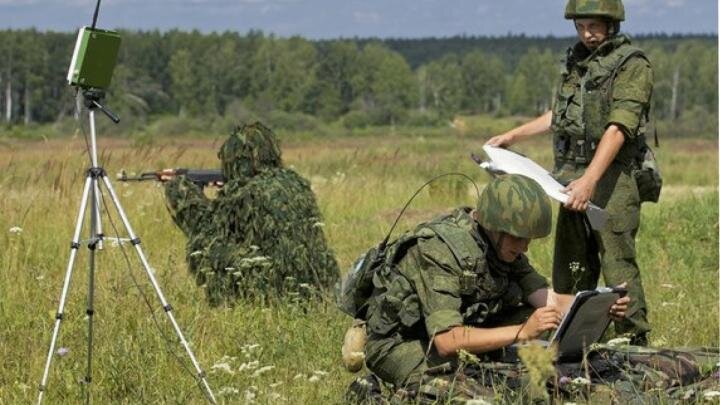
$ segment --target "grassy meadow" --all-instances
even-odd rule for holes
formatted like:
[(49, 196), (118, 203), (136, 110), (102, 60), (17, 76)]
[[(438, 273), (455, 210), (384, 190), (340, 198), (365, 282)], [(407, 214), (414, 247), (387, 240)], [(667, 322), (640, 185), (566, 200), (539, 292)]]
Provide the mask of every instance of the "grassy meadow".
[[(329, 297), (303, 303), (291, 297), (264, 302), (240, 303), (231, 308), (209, 308), (202, 291), (189, 276), (184, 263), (184, 238), (166, 211), (162, 187), (156, 183), (113, 183), (164, 293), (221, 403), (338, 403), (353, 376), (341, 367), (340, 348), (349, 319), (338, 311)], [(34, 402), (46, 358), (88, 160), (82, 136), (35, 142), (0, 139), (0, 303), (0, 404)], [(311, 181), (324, 217), (324, 230), (343, 270), (361, 253), (383, 238), (403, 204), (422, 183), (436, 175), (457, 170), (472, 177), (480, 188), (490, 179), (469, 158), (470, 151), (479, 151), (493, 129), (469, 123), (441, 131), (410, 135), (381, 130), (352, 137), (341, 136), (318, 139), (281, 134), (284, 161)], [(641, 229), (636, 243), (654, 331), (650, 343), (665, 346), (718, 345), (718, 147), (717, 140), (667, 139), (657, 151), (666, 184), (660, 202), (643, 206)], [(97, 256), (92, 398), (95, 403), (202, 403), (203, 396), (187, 368), (191, 368), (130, 245), (123, 245), (133, 267), (129, 274), (119, 245), (108, 240)], [(46, 403), (77, 403), (84, 400), (83, 383), (86, 359), (87, 248), (79, 251), (58, 344), (62, 354), (54, 354)], [(99, 137), (100, 161), (112, 178), (119, 171), (137, 172), (168, 167), (218, 167), (216, 152), (224, 139), (156, 139), (141, 143)], [(450, 177), (433, 183), (409, 208), (395, 234), (454, 206), (474, 204), (475, 188), (465, 179)], [(553, 237), (532, 243), (529, 256), (539, 270), (549, 277)], [(518, 150), (549, 167), (551, 157), (548, 138), (518, 146)], [(158, 320), (161, 334), (130, 275), (139, 282)], [(115, 236), (109, 217), (102, 218), (106, 236)], [(125, 237), (116, 214), (111, 219)]]

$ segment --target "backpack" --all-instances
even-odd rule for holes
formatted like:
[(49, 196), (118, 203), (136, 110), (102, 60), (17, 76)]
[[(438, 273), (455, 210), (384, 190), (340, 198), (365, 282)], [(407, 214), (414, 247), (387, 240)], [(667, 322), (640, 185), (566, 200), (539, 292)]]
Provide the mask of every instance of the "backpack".
[(417, 244), (418, 239), (437, 237), (446, 244), (459, 264), (467, 271), (473, 271), (477, 265), (475, 258), (481, 249), (477, 246), (477, 242), (466, 231), (452, 222), (446, 221), (452, 218), (454, 214), (448, 214), (419, 225), (412, 232), (408, 232), (388, 244), (383, 242), (362, 254), (353, 264), (349, 272), (338, 284), (336, 290), (336, 303), (341, 310), (354, 318), (366, 320), (368, 304), (374, 290), (373, 279), (376, 272), (384, 266), (394, 266), (403, 258), (408, 249)]

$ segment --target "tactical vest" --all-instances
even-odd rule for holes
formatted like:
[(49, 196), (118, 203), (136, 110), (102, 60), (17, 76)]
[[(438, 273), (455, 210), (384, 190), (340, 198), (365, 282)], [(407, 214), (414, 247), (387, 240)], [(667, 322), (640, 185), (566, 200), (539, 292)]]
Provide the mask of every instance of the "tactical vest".
[[(601, 138), (605, 131), (612, 103), (613, 83), (620, 69), (630, 58), (638, 57), (648, 60), (642, 50), (626, 42), (622, 42), (607, 55), (595, 57), (587, 62), (585, 70), (573, 57), (573, 48), (569, 49), (561, 73), (561, 79), (553, 107), (553, 116), (551, 125), (554, 135), (554, 146), (556, 169), (568, 163), (574, 164), (576, 168), (583, 169), (590, 163)], [(637, 137), (627, 139), (614, 159), (629, 169), (638, 159), (641, 147), (645, 145), (644, 136), (648, 119), (649, 105), (643, 113), (637, 131)], [(626, 41), (625, 37), (618, 37), (614, 41)]]

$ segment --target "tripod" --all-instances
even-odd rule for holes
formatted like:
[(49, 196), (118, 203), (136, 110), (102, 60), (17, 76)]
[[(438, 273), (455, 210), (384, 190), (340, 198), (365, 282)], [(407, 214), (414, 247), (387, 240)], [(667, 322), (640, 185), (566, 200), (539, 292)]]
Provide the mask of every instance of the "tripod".
[(95, 260), (96, 249), (102, 249), (104, 235), (102, 230), (100, 196), (100, 184), (104, 185), (129, 236), (130, 242), (135, 249), (142, 265), (176, 334), (190, 359), (200, 380), (209, 401), (215, 405), (215, 399), (206, 377), (188, 344), (172, 312), (172, 308), (165, 298), (156, 279), (151, 270), (140, 244), (140, 240), (134, 233), (112, 185), (104, 169), (98, 166), (97, 157), (95, 121), (95, 111), (100, 110), (116, 123), (120, 120), (99, 102), (104, 95), (101, 91), (83, 90), (84, 103), (88, 110), (91, 137), (90, 150), (91, 167), (87, 172), (71, 246), (70, 254), (49, 349), (41, 382), (39, 387), (38, 404), (42, 402), (47, 386), (49, 372), (58, 337), (76, 257), (81, 244), (80, 235), (85, 217), (89, 206), (90, 224), (90, 236), (87, 242), (89, 257), (87, 304), (88, 333), (86, 374), (84, 381), (86, 385), (86, 403), (90, 402), (90, 385), (92, 381), (92, 368)]

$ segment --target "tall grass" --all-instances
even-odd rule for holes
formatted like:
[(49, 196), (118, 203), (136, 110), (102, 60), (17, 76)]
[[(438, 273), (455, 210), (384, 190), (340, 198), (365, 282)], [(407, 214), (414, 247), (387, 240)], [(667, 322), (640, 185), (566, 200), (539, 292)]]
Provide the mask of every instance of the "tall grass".
[[(335, 309), (330, 297), (302, 303), (292, 297), (255, 303), (239, 302), (232, 308), (210, 308), (184, 266), (184, 238), (173, 224), (164, 206), (162, 188), (155, 184), (125, 184), (113, 182), (173, 311), (222, 402), (297, 403), (338, 403), (352, 377), (341, 369), (339, 357), (341, 338), (350, 321)], [(0, 147), (0, 247), (0, 403), (27, 403), (36, 397), (67, 261), (87, 160), (82, 139), (62, 141), (30, 142), (5, 141)], [(639, 258), (654, 330), (650, 341), (664, 345), (718, 345), (718, 162), (716, 141), (668, 140), (658, 154), (667, 184), (660, 204), (644, 206), (638, 244)], [(428, 178), (445, 172), (460, 171), (473, 177), (481, 189), (488, 178), (468, 157), (469, 151), (479, 151), (483, 141), (470, 127), (462, 136), (368, 136), (297, 140), (285, 135), (284, 160), (311, 181), (324, 217), (325, 231), (343, 269), (367, 248), (383, 238), (407, 198)], [(109, 241), (98, 255), (96, 275), (94, 366), (92, 396), (96, 403), (200, 403), (204, 398), (186, 368), (189, 364), (130, 246), (124, 245), (141, 289), (135, 288), (119, 246)], [(87, 249), (81, 248), (73, 278), (58, 346), (67, 349), (67, 354), (54, 356), (49, 382), (48, 403), (82, 402), (86, 343)], [(126, 141), (100, 139), (101, 162), (111, 176), (122, 169), (137, 171), (168, 167), (217, 167), (216, 151), (222, 140), (159, 140), (138, 146)], [(475, 198), (475, 187), (461, 178), (447, 178), (434, 183), (414, 201), (395, 233), (457, 205), (472, 205)], [(532, 243), (529, 255), (539, 271), (548, 276), (552, 260), (552, 237)], [(547, 139), (517, 148), (548, 166), (551, 159)], [(160, 324), (161, 334), (143, 300), (146, 295)], [(109, 217), (103, 219), (105, 235), (115, 236)], [(119, 218), (113, 215), (112, 222), (121, 229)]]

